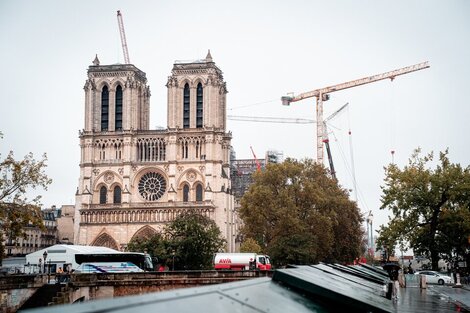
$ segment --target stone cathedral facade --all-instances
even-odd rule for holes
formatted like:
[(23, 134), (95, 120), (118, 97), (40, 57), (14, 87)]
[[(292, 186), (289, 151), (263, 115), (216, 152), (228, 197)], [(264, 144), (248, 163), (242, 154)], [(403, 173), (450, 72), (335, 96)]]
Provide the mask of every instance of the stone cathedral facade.
[(81, 149), (79, 186), (77, 190), (74, 231), (76, 244), (106, 246), (121, 250), (125, 249), (128, 242), (134, 237), (147, 236), (159, 231), (182, 212), (195, 211), (214, 219), (227, 241), (227, 251), (234, 251), (237, 228), (233, 197), (231, 193), (229, 162), (232, 134), (226, 130), (226, 100), (227, 88), (221, 71), (213, 61), (209, 51), (205, 59), (192, 61), (176, 61), (167, 82), (168, 95), (167, 104), (167, 130), (149, 130), (150, 92), (145, 73), (132, 64), (101, 65), (97, 57), (88, 69), (88, 78), (85, 84), (85, 125), (79, 136)]

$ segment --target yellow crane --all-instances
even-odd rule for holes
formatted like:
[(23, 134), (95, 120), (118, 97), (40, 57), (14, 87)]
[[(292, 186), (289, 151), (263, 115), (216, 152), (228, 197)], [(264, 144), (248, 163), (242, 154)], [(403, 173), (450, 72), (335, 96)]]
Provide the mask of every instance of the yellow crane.
[(283, 105), (290, 105), (291, 102), (294, 102), (309, 98), (316, 97), (316, 109), (317, 143), (317, 162), (323, 165), (323, 143), (326, 141), (325, 128), (323, 121), (323, 102), (328, 100), (330, 93), (358, 86), (375, 82), (386, 79), (393, 79), (398, 76), (424, 69), (429, 68), (429, 61), (421, 63), (375, 75), (355, 80), (310, 91), (302, 93), (296, 96), (283, 96), (281, 99)]

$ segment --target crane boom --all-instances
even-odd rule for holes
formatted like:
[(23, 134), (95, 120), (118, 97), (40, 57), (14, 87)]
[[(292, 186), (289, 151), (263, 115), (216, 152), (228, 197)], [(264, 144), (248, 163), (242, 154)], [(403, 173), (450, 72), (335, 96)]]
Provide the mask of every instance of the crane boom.
[[(322, 88), (307, 92), (302, 93), (294, 97), (282, 97), (283, 103), (284, 105), (288, 105), (292, 102), (294, 102), (313, 97), (317, 97), (322, 94), (325, 95), (329, 93), (346, 89), (378, 81), (386, 79), (393, 79), (398, 76), (424, 69), (429, 68), (429, 62), (425, 62), (421, 63), (402, 68), (379, 74), (354, 80), (347, 82)], [(288, 103), (284, 103), (284, 101), (288, 101)]]
[(257, 166), (257, 170), (258, 172), (261, 171), (261, 165), (255, 154), (255, 153), (252, 147), (250, 146), (251, 151), (253, 155)]
[(398, 76), (424, 69), (429, 68), (429, 62), (426, 61), (421, 63), (375, 75), (338, 84), (302, 93), (296, 96), (285, 96), (281, 97), (282, 103), (284, 105), (290, 105), (290, 103), (313, 97), (316, 97), (316, 105), (317, 137), (317, 162), (323, 165), (323, 143), (325, 140), (325, 132), (323, 120), (323, 101), (327, 101), (330, 93), (358, 86), (375, 82), (386, 79), (393, 79)]
[(118, 23), (120, 34), (121, 42), (124, 56), (124, 60), (125, 64), (130, 64), (130, 60), (128, 50), (124, 27), (122, 15), (119, 9), (117, 12), (117, 15)]

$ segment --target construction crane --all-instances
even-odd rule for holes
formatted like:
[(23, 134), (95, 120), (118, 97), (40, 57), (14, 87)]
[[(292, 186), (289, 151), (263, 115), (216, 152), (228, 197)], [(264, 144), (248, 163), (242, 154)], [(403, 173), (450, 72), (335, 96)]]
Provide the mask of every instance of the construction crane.
[(251, 151), (253, 155), (257, 166), (257, 170), (258, 172), (261, 171), (261, 165), (255, 154), (255, 153), (252, 147), (250, 146)]
[(325, 139), (325, 132), (323, 120), (323, 101), (328, 101), (330, 93), (358, 86), (375, 82), (386, 79), (393, 79), (398, 76), (424, 69), (429, 68), (429, 62), (424, 62), (418, 64), (383, 73), (339, 84), (326, 87), (303, 93), (297, 96), (283, 96), (281, 99), (283, 105), (290, 105), (291, 102), (294, 102), (309, 98), (316, 97), (316, 110), (317, 132), (317, 162), (323, 165), (323, 143)]
[(124, 27), (122, 15), (119, 9), (117, 12), (117, 17), (120, 34), (121, 42), (124, 56), (124, 60), (125, 64), (130, 64), (130, 60), (128, 50), (127, 44)]
[(323, 121), (323, 128), (325, 131), (325, 139), (323, 139), (323, 143), (325, 143), (328, 159), (330, 167), (331, 176), (336, 180), (336, 174), (330, 148), (328, 134), (326, 122), (327, 122), (336, 116), (344, 109), (348, 106), (349, 103), (346, 103)]

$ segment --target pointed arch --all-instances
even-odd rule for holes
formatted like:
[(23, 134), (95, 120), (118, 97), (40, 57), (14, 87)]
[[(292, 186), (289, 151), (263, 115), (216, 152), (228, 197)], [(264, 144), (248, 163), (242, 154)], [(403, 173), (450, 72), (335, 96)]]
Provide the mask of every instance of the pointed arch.
[(188, 83), (187, 82), (184, 86), (183, 93), (183, 128), (189, 128), (190, 126), (190, 88)]
[(150, 227), (152, 226), (145, 225), (136, 232), (132, 237), (130, 241), (132, 241), (138, 238), (148, 239), (149, 238), (158, 233), (157, 232), (154, 228)]
[(203, 88), (201, 83), (199, 82), (197, 86), (196, 99), (196, 128), (202, 128), (203, 126)]
[(122, 130), (122, 126), (123, 108), (123, 90), (121, 86), (122, 85), (118, 85), (116, 89), (115, 98), (115, 130)]
[(188, 202), (189, 200), (189, 193), (190, 189), (188, 184), (184, 184), (183, 187), (183, 202)]
[(119, 250), (119, 247), (116, 241), (110, 235), (105, 232), (103, 232), (90, 244), (93, 246), (101, 246), (111, 248), (117, 250)]
[(116, 185), (113, 190), (113, 202), (114, 204), (118, 204), (121, 203), (121, 195), (122, 191), (120, 186), (118, 185)]
[(203, 201), (203, 187), (201, 183), (197, 183), (196, 186), (196, 201)]
[(102, 89), (101, 94), (101, 129), (102, 131), (106, 131), (108, 130), (109, 122), (109, 91), (108, 86), (104, 85)]
[(102, 204), (106, 204), (107, 202), (107, 190), (106, 186), (102, 185), (104, 186), (101, 186), (99, 196), (99, 203)]

